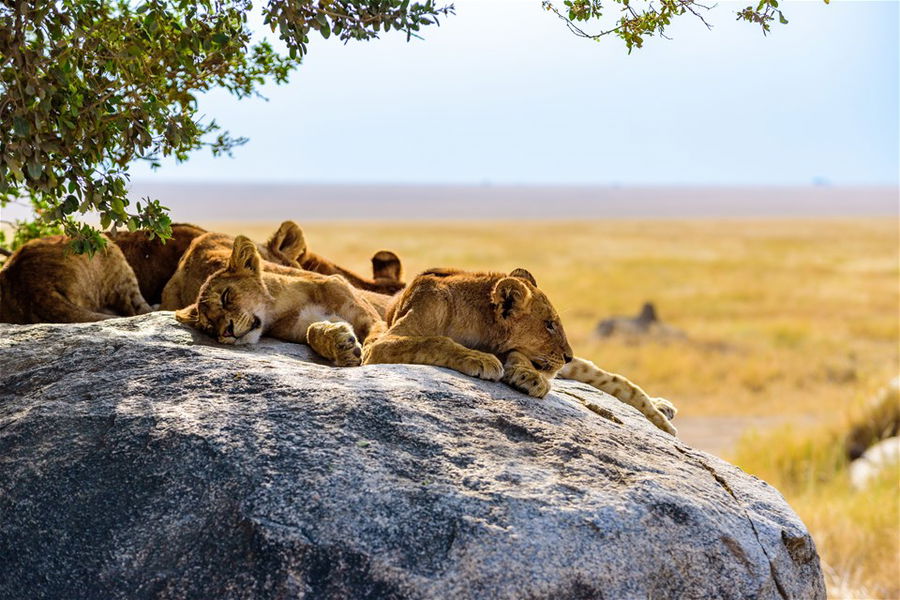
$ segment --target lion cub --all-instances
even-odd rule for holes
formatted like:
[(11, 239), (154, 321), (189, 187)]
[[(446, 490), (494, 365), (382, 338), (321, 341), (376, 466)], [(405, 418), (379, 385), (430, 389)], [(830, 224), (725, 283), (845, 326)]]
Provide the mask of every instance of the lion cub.
[(110, 241), (105, 249), (97, 252), (93, 257), (73, 254), (69, 247), (69, 238), (62, 236), (51, 236), (29, 241), (17, 250), (5, 263), (0, 271), (0, 322), (23, 324), (46, 322), (90, 322), (122, 316), (132, 316), (150, 312), (151, 308), (142, 296), (134, 272), (120, 249)]
[(508, 275), (496, 273), (472, 273), (451, 269), (432, 269), (417, 276), (386, 313), (387, 331), (364, 347), (363, 362), (367, 364), (384, 363), (414, 363), (448, 367), (468, 375), (495, 381), (501, 380), (516, 389), (533, 396), (544, 397), (550, 390), (550, 379), (557, 375), (587, 383), (638, 409), (659, 428), (673, 435), (677, 433), (661, 409), (674, 414), (674, 407), (663, 399), (654, 400), (624, 377), (607, 373), (584, 359), (574, 358), (558, 315), (546, 295), (539, 289), (533, 276), (525, 269), (516, 269)]
[(212, 274), (201, 286), (195, 303), (175, 312), (176, 320), (201, 330), (225, 344), (254, 344), (264, 334), (290, 342), (307, 343), (315, 352), (341, 366), (356, 366), (360, 364), (362, 349), (359, 340), (365, 341), (383, 331), (383, 322), (371, 304), (343, 278), (302, 271), (283, 273), (263, 270), (257, 245), (242, 235), (234, 239), (233, 249), (225, 267)]
[[(400, 260), (393, 252), (379, 251), (372, 259), (375, 280), (367, 280), (309, 251), (301, 228), (293, 221), (284, 221), (265, 244), (258, 244), (257, 248), (263, 260), (262, 270), (291, 275), (298, 270), (312, 271), (327, 275), (340, 274), (357, 288), (389, 295), (406, 285), (400, 281), (401, 269)], [(233, 237), (223, 234), (211, 232), (195, 237), (182, 257), (175, 272), (163, 289), (160, 308), (164, 310), (176, 310), (188, 306), (196, 300), (199, 289), (209, 276), (226, 265), (232, 250)]]

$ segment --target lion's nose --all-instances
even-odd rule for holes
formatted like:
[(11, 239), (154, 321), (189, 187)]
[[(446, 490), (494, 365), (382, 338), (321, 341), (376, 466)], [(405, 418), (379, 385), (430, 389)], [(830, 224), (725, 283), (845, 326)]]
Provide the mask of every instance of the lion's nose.
[(572, 361), (574, 356), (566, 354), (565, 353), (564, 358), (565, 363), (568, 363)]
[(225, 334), (226, 336), (235, 337), (234, 332), (234, 321), (230, 320), (228, 325), (226, 329), (225, 330)]

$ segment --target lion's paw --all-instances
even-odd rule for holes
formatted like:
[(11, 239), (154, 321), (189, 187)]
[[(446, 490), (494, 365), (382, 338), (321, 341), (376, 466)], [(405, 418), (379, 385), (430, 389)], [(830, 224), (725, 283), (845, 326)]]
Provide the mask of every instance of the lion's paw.
[(349, 326), (336, 330), (333, 335), (334, 353), (335, 357), (334, 361), (336, 366), (345, 367), (359, 366), (361, 364), (362, 348), (353, 331)]
[(503, 377), (504, 371), (503, 367), (500, 361), (493, 355), (480, 352), (474, 352), (461, 358), (459, 361), (457, 370), (471, 376), (492, 381), (498, 381)]
[(513, 367), (507, 370), (503, 380), (512, 387), (531, 396), (541, 398), (545, 397), (550, 391), (550, 382), (538, 372), (532, 369), (525, 367)]
[(361, 365), (362, 348), (354, 333), (352, 327), (346, 322), (322, 322), (311, 323), (307, 331), (307, 341), (312, 348), (322, 356), (333, 360), (335, 365), (340, 367), (357, 366)]
[(672, 420), (674, 418), (678, 411), (672, 402), (664, 398), (651, 398), (651, 401), (657, 410), (663, 414), (668, 420)]

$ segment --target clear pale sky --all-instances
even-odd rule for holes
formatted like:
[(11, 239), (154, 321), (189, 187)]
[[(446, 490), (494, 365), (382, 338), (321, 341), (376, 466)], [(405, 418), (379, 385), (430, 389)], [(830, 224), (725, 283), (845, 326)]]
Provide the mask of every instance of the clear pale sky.
[(201, 99), (201, 110), (235, 134), (251, 138), (233, 157), (213, 159), (204, 150), (182, 165), (167, 163), (156, 173), (139, 163), (132, 172), (135, 181), (381, 183), (704, 185), (805, 185), (817, 180), (839, 185), (898, 185), (900, 102), (898, 96), (900, 3), (893, 1), (782, 2), (789, 23), (764, 38), (757, 27), (735, 20), (734, 12), (748, 3), (721, 2), (709, 15), (713, 30), (686, 16), (671, 29), (670, 40), (654, 38), (628, 56), (621, 41), (611, 38), (599, 43), (576, 38), (535, 0), (456, 0), (457, 14), (424, 31), (425, 40), (407, 43), (400, 33), (371, 42), (347, 44), (313, 39), (309, 56), (285, 86), (265, 86), (267, 100), (236, 100), (216, 91)]

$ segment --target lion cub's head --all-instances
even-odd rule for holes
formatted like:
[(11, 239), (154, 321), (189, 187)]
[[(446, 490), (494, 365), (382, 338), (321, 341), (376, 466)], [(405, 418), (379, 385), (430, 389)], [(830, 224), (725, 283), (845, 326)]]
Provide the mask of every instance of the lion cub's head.
[(510, 275), (497, 281), (491, 291), (491, 302), (495, 312), (496, 320), (504, 325), (505, 339), (499, 341), (499, 345), (505, 352), (515, 350), (525, 355), (532, 363), (535, 368), (548, 376), (552, 376), (567, 362), (571, 360), (573, 352), (568, 342), (558, 314), (545, 294), (539, 289), (533, 276), (524, 269), (515, 269)]
[(261, 276), (261, 258), (255, 244), (244, 236), (238, 236), (234, 241), (232, 253), (227, 266), (211, 275), (200, 288), (197, 303), (175, 312), (176, 320), (201, 330), (224, 344), (254, 344), (258, 341), (267, 324), (267, 316), (275, 301), (263, 284)]

